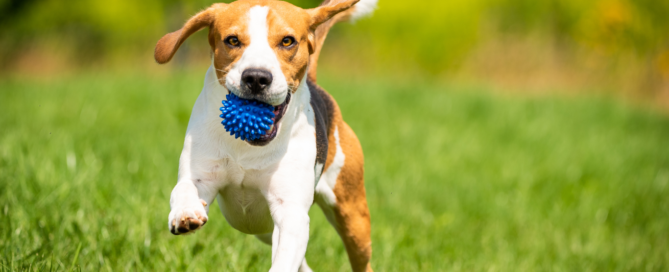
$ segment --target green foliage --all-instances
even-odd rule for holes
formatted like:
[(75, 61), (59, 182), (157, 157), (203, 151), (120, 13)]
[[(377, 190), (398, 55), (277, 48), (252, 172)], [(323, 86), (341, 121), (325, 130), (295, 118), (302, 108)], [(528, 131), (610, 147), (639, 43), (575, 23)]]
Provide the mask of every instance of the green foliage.
[(379, 8), (373, 19), (363, 22), (363, 27), (350, 27), (351, 31), (356, 31), (360, 36), (367, 32), (372, 38), (370, 51), (375, 52), (380, 59), (389, 59), (401, 62), (410, 62), (415, 60), (428, 70), (436, 72), (448, 68), (461, 59), (477, 41), (484, 4), (480, 1), (462, 0), (423, 2), (408, 4), (410, 2), (393, 0), (387, 1), (381, 0), (379, 4)]
[(632, 50), (643, 54), (656, 53), (660, 50), (669, 50), (669, 35), (666, 31), (669, 27), (669, 19), (666, 15), (669, 10), (669, 4), (665, 1), (639, 0), (600, 0), (596, 1), (562, 0), (537, 1), (523, 0), (499, 0), (495, 6), (497, 12), (501, 17), (500, 24), (506, 29), (510, 28), (516, 31), (527, 31), (534, 28), (538, 28), (551, 33), (558, 38), (576, 40), (604, 50)]
[[(379, 0), (379, 8), (373, 19), (364, 20), (353, 27), (341, 27), (331, 39), (346, 37), (346, 41), (369, 49), (374, 54), (368, 60), (377, 62), (374, 67), (397, 65), (410, 66), (416, 64), (419, 69), (435, 73), (456, 68), (478, 42), (486, 39), (490, 31), (510, 31), (526, 35), (533, 32), (541, 32), (544, 38), (560, 41), (567, 45), (583, 46), (606, 53), (629, 53), (653, 59), (669, 49), (669, 2), (653, 0), (599, 0), (593, 1), (571, 0), (461, 0), (412, 2), (401, 0)], [(120, 58), (127, 56), (126, 52), (150, 52), (154, 43), (165, 33), (177, 29), (189, 16), (210, 5), (214, 1), (156, 0), (137, 1), (129, 0), (106, 1), (90, 0), (73, 0), (66, 3), (56, 0), (3, 0), (0, 4), (0, 22), (4, 25), (0, 32), (0, 60), (7, 60), (29, 45), (51, 48), (72, 46), (75, 58), (85, 61), (111, 55)], [(304, 7), (318, 6), (319, 0), (293, 0), (294, 4)]]
[[(380, 79), (354, 82), (320, 76), (323, 86), (336, 97), (345, 117), (362, 142), (366, 160), (366, 185), (373, 226), (373, 263), (376, 271), (667, 271), (669, 267), (669, 148), (669, 118), (601, 99), (510, 98), (463, 87), (442, 87), (419, 83), (401, 84)], [(266, 271), (270, 265), (271, 250), (264, 244), (229, 227), (222, 215), (214, 208), (207, 226), (192, 236), (172, 236), (167, 229), (169, 194), (176, 181), (178, 160), (189, 115), (202, 83), (202, 70), (195, 73), (164, 76), (131, 75), (83, 75), (51, 81), (8, 79), (0, 81), (0, 212), (0, 271), (34, 270), (135, 271)], [(345, 252), (338, 237), (317, 207), (311, 210), (311, 236), (307, 258), (312, 267), (320, 271), (349, 271)]]

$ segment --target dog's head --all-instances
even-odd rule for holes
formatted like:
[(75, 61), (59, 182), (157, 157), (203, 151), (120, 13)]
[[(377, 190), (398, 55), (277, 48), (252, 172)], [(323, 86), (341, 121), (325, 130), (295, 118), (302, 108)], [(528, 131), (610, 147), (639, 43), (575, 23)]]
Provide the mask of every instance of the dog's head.
[[(213, 52), (213, 63), (219, 83), (229, 91), (242, 98), (256, 100), (275, 106), (275, 114), (282, 115), (290, 100), (290, 95), (295, 92), (306, 74), (309, 57), (315, 50), (314, 32), (316, 27), (352, 6), (360, 0), (332, 0), (321, 6), (313, 9), (303, 9), (282, 1), (264, 0), (242, 0), (227, 4), (216, 4), (190, 18), (180, 30), (167, 34), (160, 39), (155, 48), (155, 60), (162, 65), (171, 59), (179, 47), (192, 33), (209, 26), (208, 40)], [(276, 129), (280, 116), (277, 116), (272, 131), (268, 131), (264, 141), (269, 142), (276, 136)]]

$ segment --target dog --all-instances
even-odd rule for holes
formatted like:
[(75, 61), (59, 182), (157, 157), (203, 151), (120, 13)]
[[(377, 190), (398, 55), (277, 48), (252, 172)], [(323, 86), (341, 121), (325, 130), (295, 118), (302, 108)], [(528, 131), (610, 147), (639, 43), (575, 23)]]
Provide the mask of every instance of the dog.
[[(354, 132), (343, 120), (338, 106), (333, 97), (316, 84), (317, 60), (329, 29), (337, 22), (355, 19), (373, 12), (377, 0), (325, 0), (318, 8), (302, 9), (286, 2), (271, 0), (240, 0), (229, 4), (215, 4), (190, 18), (181, 29), (163, 36), (155, 47), (155, 60), (161, 64), (167, 63), (190, 34), (209, 27), (208, 41), (212, 51), (212, 64), (206, 73), (204, 87), (196, 101), (189, 122), (179, 163), (178, 180), (171, 194), (168, 222), (171, 233), (178, 235), (196, 232), (207, 222), (210, 203), (217, 198), (220, 209), (229, 224), (241, 232), (255, 236), (272, 247), (272, 263), (270, 271), (312, 271), (304, 260), (309, 236), (309, 209), (314, 203), (318, 204), (343, 241), (353, 271), (371, 271), (371, 225), (364, 185), (362, 148)], [(243, 99), (259, 101), (274, 106), (273, 125), (258, 140), (241, 140), (230, 135), (221, 123), (219, 108), (229, 92)]]

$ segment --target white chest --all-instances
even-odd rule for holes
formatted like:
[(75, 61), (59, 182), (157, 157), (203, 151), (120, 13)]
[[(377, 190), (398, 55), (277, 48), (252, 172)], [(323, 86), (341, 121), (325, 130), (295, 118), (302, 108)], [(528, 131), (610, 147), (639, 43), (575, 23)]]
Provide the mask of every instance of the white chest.
[(206, 187), (218, 188), (218, 201), (220, 209), (231, 226), (245, 233), (258, 234), (271, 232), (274, 225), (270, 212), (269, 198), (279, 195), (294, 195), (306, 203), (312, 203), (314, 186), (314, 166), (316, 154), (316, 142), (314, 118), (310, 103), (309, 89), (297, 91), (284, 116), (276, 138), (266, 146), (258, 147), (250, 145), (229, 135), (220, 123), (219, 113), (220, 101), (225, 90), (216, 86), (206, 88), (197, 100), (190, 120), (180, 164), (179, 179), (187, 179), (213, 185)]
[(234, 162), (229, 164), (226, 170), (226, 175), (222, 176), (220, 182), (225, 185), (219, 190), (219, 195), (218, 199), (219, 207), (224, 216), (231, 226), (244, 233), (251, 234), (261, 234), (271, 232), (274, 224), (272, 219), (264, 192), (266, 192), (272, 177), (271, 171), (263, 170), (245, 170)]

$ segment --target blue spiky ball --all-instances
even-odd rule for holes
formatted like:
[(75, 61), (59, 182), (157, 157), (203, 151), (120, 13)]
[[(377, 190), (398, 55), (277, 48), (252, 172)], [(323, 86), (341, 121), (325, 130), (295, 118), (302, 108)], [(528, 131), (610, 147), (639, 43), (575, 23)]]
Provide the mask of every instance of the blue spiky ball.
[(272, 119), (276, 116), (273, 112), (274, 106), (253, 100), (248, 100), (240, 98), (231, 93), (226, 96), (226, 100), (222, 101), (223, 105), (220, 109), (223, 113), (219, 116), (224, 119), (222, 123), (225, 129), (237, 138), (244, 140), (257, 140), (269, 130), (274, 122)]

